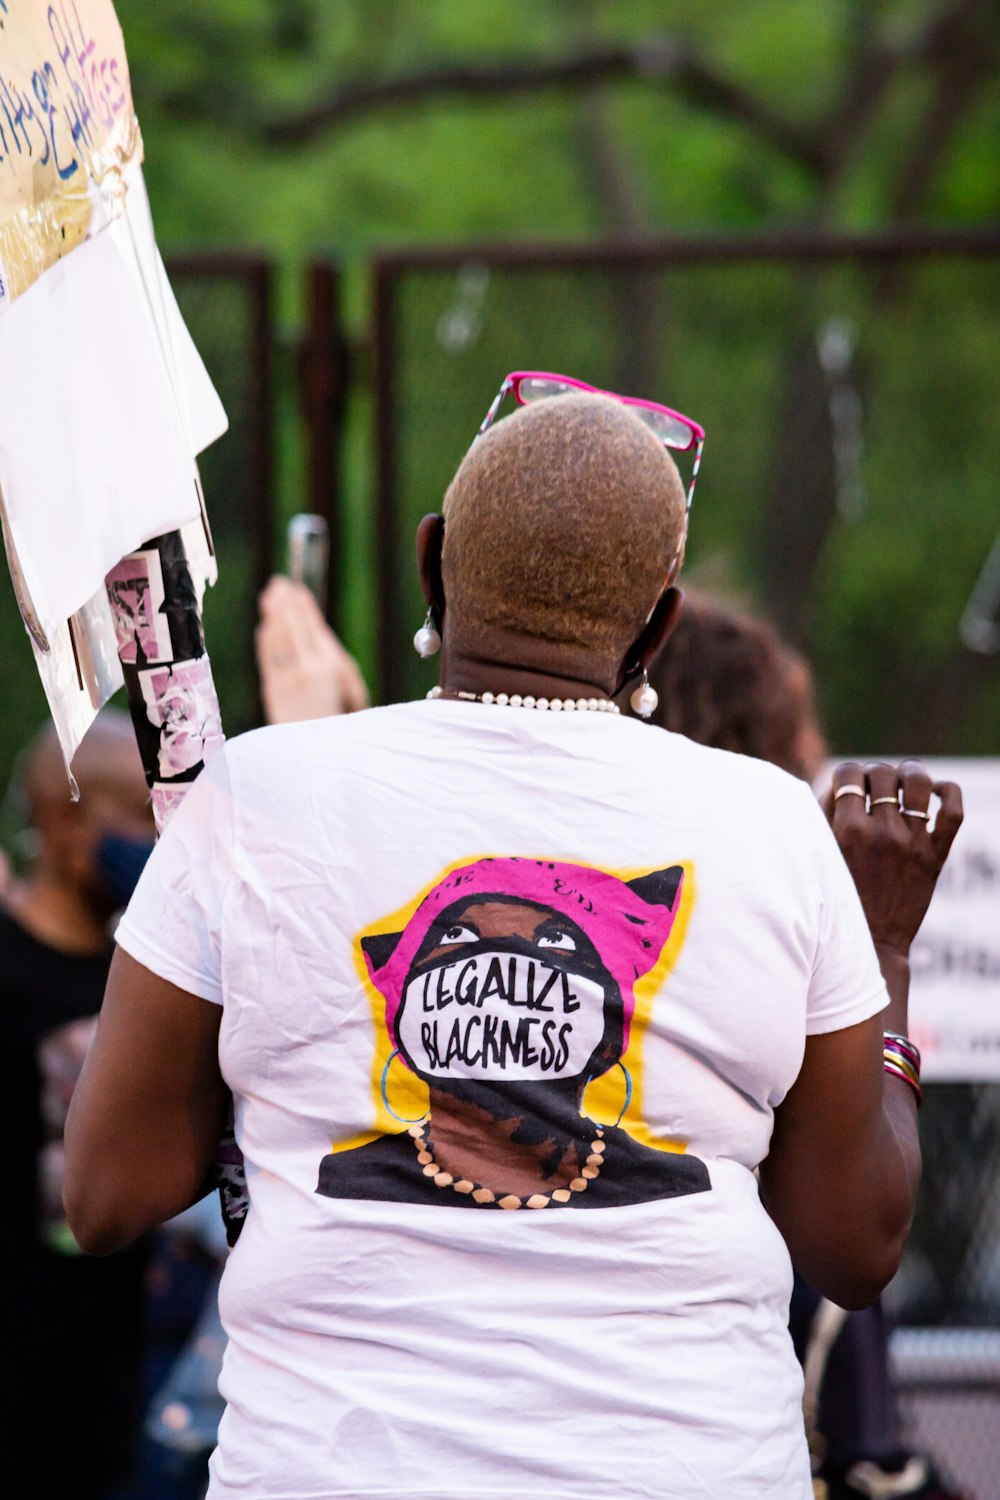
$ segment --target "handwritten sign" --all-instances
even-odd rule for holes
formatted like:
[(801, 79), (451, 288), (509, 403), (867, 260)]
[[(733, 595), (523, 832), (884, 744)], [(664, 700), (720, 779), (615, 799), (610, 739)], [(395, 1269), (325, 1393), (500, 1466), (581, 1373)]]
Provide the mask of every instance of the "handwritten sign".
[(910, 1003), (911, 1033), (923, 1052), (925, 1079), (944, 1081), (1000, 1081), (1000, 759), (927, 760), (926, 764), (934, 780), (954, 780), (962, 787), (965, 817), (911, 955), (912, 978)]
[[(175, 657), (163, 632), (156, 578), (142, 573), (145, 541), (181, 531), (197, 589), (216, 576), (204, 527), (196, 455), (225, 429), (226, 417), (181, 317), (158, 253), (141, 170), (142, 142), (134, 111), (122, 33), (110, 0), (0, 0), (0, 439), (0, 523), (16, 596), (68, 764), (100, 704), (123, 682), (117, 643), (149, 663), (172, 663)], [(213, 726), (203, 683), (184, 682), (194, 710)], [(170, 729), (180, 714), (181, 685), (170, 680)]]
[(110, 0), (0, 0), (0, 310), (23, 293), (43, 272), (122, 211), (125, 193), (121, 174), (127, 162), (141, 160), (141, 139), (133, 108), (124, 41)]

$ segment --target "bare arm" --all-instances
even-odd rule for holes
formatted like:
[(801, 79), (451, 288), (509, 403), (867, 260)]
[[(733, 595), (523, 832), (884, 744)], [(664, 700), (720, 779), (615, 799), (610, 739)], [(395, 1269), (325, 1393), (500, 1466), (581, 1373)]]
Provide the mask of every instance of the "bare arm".
[(221, 1008), (168, 983), (118, 949), (113, 960), (95, 1041), (74, 1094), (66, 1126), (64, 1199), (68, 1222), (80, 1246), (89, 1253), (105, 1254), (123, 1247), (155, 1225), (175, 1215), (204, 1194), (224, 1124), (228, 1095), (219, 1070), (217, 1052)]
[[(915, 1095), (907, 1084), (882, 1069), (882, 1030), (906, 1033), (910, 946), (926, 913), (937, 878), (962, 819), (961, 794), (952, 783), (933, 786), (941, 801), (934, 823), (905, 815), (889, 801), (870, 808), (862, 796), (828, 794), (823, 802), (862, 900), (889, 995), (889, 1009), (860, 1025), (807, 1039), (804, 1062), (798, 1078), (776, 1113), (770, 1153), (760, 1169), (765, 1204), (788, 1244), (794, 1264), (818, 1291), (847, 1308), (871, 1303), (896, 1270), (911, 1220), (921, 1171)], [(857, 785), (872, 799), (901, 795), (901, 806), (919, 813), (928, 809), (933, 785), (922, 768), (911, 762), (899, 767), (842, 765), (836, 773), (834, 787)]]

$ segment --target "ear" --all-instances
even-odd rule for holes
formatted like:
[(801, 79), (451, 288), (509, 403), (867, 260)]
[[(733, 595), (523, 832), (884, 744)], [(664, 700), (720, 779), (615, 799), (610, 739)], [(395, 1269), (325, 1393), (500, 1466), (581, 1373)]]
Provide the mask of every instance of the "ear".
[(365, 936), (361, 940), (361, 947), (365, 957), (370, 977), (374, 978), (375, 972), (389, 961), (401, 937), (401, 932)]
[(649, 668), (659, 655), (676, 626), (682, 611), (684, 596), (680, 588), (668, 587), (659, 597), (641, 633), (625, 655), (621, 668), (619, 684), (615, 691), (620, 692), (631, 678), (636, 677), (645, 668)]
[(682, 866), (677, 865), (652, 872), (628, 882), (629, 888), (648, 904), (666, 907), (672, 913), (683, 879), (684, 871)]
[(443, 620), (445, 607), (441, 562), (445, 525), (444, 519), (441, 515), (433, 513), (424, 516), (417, 527), (416, 544), (418, 571), (424, 599), (437, 618), (438, 624)]

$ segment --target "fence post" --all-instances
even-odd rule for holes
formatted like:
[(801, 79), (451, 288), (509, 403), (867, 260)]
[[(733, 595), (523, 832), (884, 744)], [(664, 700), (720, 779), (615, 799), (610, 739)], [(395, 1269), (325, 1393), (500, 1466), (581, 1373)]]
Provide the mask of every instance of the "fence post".
[(306, 426), (306, 501), (308, 510), (326, 520), (329, 532), (330, 558), (325, 605), (327, 617), (339, 633), (343, 627), (342, 607), (343, 579), (342, 457), (347, 394), (350, 373), (348, 348), (342, 325), (340, 275), (331, 262), (314, 261), (306, 269), (306, 326), (299, 353), (298, 383), (300, 407)]
[(398, 521), (396, 498), (395, 269), (381, 259), (373, 265), (373, 357), (375, 496), (375, 547), (374, 572), (377, 594), (377, 629), (375, 652), (378, 671), (377, 697), (384, 702), (395, 702), (402, 692), (402, 674), (399, 669), (399, 654), (404, 637), (399, 605), (400, 585)]
[[(209, 299), (201, 311), (212, 324), (207, 362), (228, 412), (231, 430), (203, 456), (207, 507), (220, 560), (220, 590), (239, 600), (233, 622), (241, 644), (238, 657), (230, 657), (227, 673), (223, 655), (215, 659), (226, 694), (226, 675), (238, 677), (248, 700), (236, 717), (239, 730), (262, 721), (253, 646), (253, 629), (257, 617), (256, 596), (275, 567), (276, 519), (274, 431), (274, 266), (269, 260), (255, 254), (233, 251), (169, 256), (166, 271), (179, 292), (182, 306), (204, 294)], [(238, 555), (247, 557), (245, 576), (231, 580), (229, 542), (236, 531), (242, 540)], [(208, 614), (220, 606), (209, 602)], [(199, 322), (192, 327), (197, 339)]]
[(261, 590), (275, 567), (274, 402), (273, 360), (274, 322), (273, 267), (265, 260), (252, 259), (246, 265), (246, 277), (252, 300), (250, 347), (251, 377), (250, 409), (253, 414), (249, 441), (250, 457), (250, 502), (254, 523), (254, 564), (257, 589)]

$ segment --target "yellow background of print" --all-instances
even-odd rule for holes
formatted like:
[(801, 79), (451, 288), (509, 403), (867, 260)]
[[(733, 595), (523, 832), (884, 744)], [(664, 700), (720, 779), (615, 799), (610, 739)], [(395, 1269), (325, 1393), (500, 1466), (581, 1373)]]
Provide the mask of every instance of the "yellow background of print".
[[(654, 967), (634, 983), (635, 1006), (630, 1026), (629, 1047), (620, 1060), (632, 1078), (632, 1095), (626, 1112), (621, 1114), (627, 1088), (620, 1068), (615, 1065), (606, 1074), (590, 1083), (585, 1090), (585, 1116), (599, 1124), (613, 1126), (616, 1122), (638, 1142), (651, 1148), (680, 1153), (686, 1151), (686, 1142), (654, 1136), (643, 1118), (644, 1080), (643, 1049), (655, 999), (672, 970), (683, 945), (695, 899), (694, 865), (677, 859), (653, 866), (619, 870), (599, 870), (626, 883), (677, 864), (684, 870), (679, 906), (668, 938)], [(361, 943), (363, 939), (402, 932), (427, 896), (454, 871), (486, 858), (504, 858), (495, 854), (462, 857), (445, 867), (410, 901), (357, 934), (353, 944), (355, 967), (370, 1004), (375, 1042), (371, 1076), (374, 1128), (331, 1144), (333, 1152), (353, 1150), (385, 1135), (399, 1133), (406, 1128), (404, 1121), (422, 1121), (429, 1112), (429, 1092), (426, 1083), (398, 1061), (389, 1068), (385, 1090), (397, 1118), (384, 1105), (381, 1080), (394, 1050), (385, 1021), (385, 998), (371, 981)], [(515, 857), (580, 865), (579, 860), (534, 855)]]

